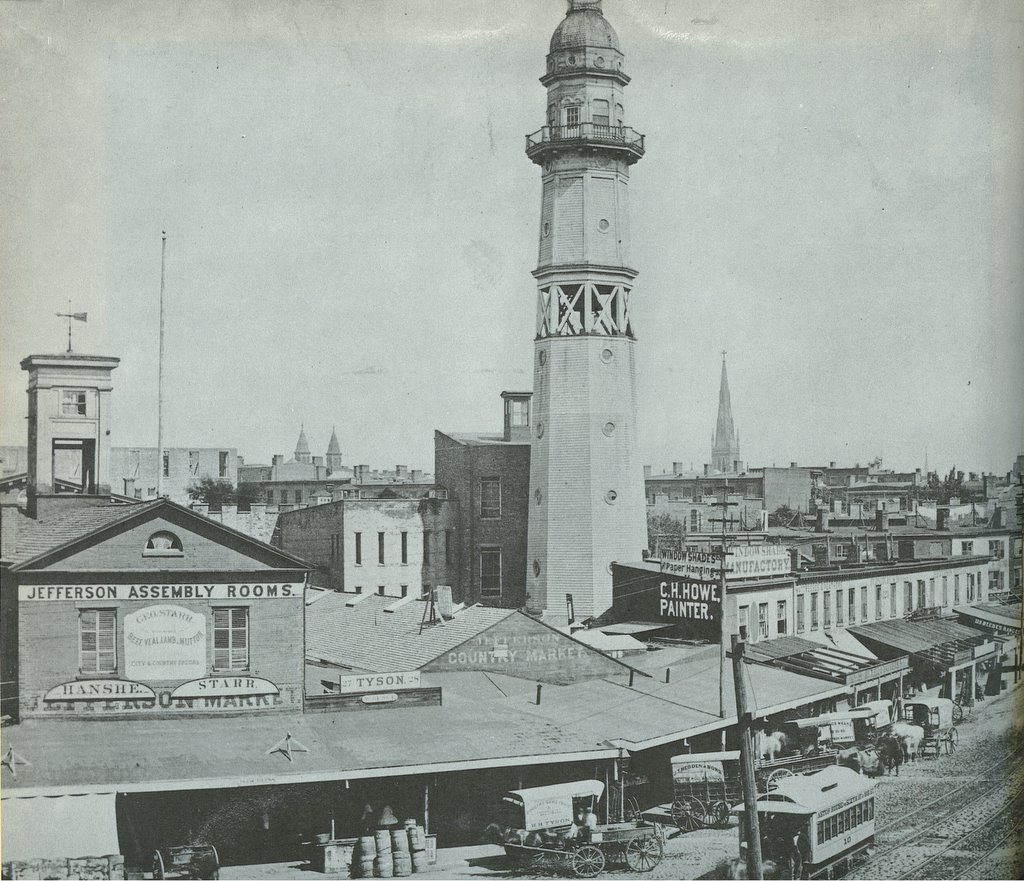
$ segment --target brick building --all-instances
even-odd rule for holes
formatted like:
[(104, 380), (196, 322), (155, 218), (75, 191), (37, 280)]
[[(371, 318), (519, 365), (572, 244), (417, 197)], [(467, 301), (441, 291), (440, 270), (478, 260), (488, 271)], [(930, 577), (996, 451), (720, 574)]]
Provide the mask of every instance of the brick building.
[(508, 607), (527, 607), (533, 599), (527, 595), (527, 523), (529, 512), (530, 439), (530, 392), (503, 392), (504, 412), (504, 431), (500, 434), (435, 432), (435, 473), (438, 484), (447, 488), (458, 504), (456, 529), (460, 552), (454, 590), (461, 601)]
[(439, 584), (450, 584), (458, 569), (459, 550), (456, 536), (458, 503), (448, 498), (445, 490), (431, 489), (420, 497), (402, 498), (354, 497), (279, 514), (274, 539), (275, 545), (308, 561), (317, 567), (313, 577), (316, 584), (354, 593), (375, 593), (388, 597), (421, 596), (427, 588)]

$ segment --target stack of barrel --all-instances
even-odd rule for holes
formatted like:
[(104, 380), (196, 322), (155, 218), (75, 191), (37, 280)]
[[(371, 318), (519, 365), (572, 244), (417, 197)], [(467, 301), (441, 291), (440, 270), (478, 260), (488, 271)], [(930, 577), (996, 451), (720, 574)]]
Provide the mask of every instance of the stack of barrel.
[(416, 824), (415, 820), (407, 820), (405, 824), (411, 857), (411, 871), (417, 873), (426, 871), (428, 867), (426, 848), (426, 837), (424, 828)]
[(428, 867), (425, 830), (414, 819), (406, 820), (403, 828), (389, 830), (380, 828), (373, 836), (367, 835), (360, 837), (353, 863), (353, 875), (364, 878), (373, 877), (381, 878), (406, 877), (416, 872), (426, 871)]

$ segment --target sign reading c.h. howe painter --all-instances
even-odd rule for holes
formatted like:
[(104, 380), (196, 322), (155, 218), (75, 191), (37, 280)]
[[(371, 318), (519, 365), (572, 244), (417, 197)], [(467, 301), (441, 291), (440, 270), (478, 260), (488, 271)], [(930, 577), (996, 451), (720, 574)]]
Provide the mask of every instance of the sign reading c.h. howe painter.
[(127, 679), (157, 681), (195, 679), (207, 675), (207, 661), (206, 616), (200, 612), (173, 605), (150, 605), (124, 616), (124, 672)]

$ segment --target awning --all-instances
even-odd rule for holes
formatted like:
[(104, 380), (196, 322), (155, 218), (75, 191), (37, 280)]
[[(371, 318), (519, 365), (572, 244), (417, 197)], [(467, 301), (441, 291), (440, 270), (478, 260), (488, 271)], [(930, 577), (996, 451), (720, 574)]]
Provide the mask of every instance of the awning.
[(676, 625), (672, 623), (628, 622), (623, 622), (619, 623), (602, 626), (597, 629), (606, 634), (613, 635), (628, 635), (635, 636), (641, 634), (646, 634), (661, 630), (672, 628)]
[(906, 665), (894, 665), (890, 662), (884, 663), (862, 646), (852, 637), (847, 635), (845, 642), (814, 641), (795, 636), (751, 644), (748, 648), (750, 658), (793, 672), (835, 682), (852, 685), (871, 680), (881, 680), (898, 676), (900, 671), (889, 667)]
[(78, 795), (22, 797), (5, 796), (0, 803), (2, 834), (3, 861), (64, 858), (99, 857), (120, 853), (115, 812), (115, 792)]
[(939, 667), (945, 668), (971, 658), (974, 647), (981, 645), (991, 638), (982, 631), (940, 618), (896, 619), (849, 627), (848, 631), (869, 645), (874, 644), (915, 656)]

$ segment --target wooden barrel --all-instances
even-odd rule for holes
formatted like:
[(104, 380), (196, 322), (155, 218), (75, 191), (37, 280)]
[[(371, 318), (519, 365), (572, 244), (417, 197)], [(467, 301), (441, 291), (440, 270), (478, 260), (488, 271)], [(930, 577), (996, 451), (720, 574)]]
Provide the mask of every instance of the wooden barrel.
[(390, 854), (391, 850), (391, 835), (389, 829), (378, 829), (375, 834), (375, 843), (376, 853), (379, 857), (385, 854)]
[(407, 852), (394, 852), (393, 857), (394, 877), (409, 877), (412, 873), (412, 864), (410, 856)]
[(353, 865), (355, 877), (366, 878), (371, 878), (374, 874), (374, 857), (366, 857)]
[(425, 836), (423, 827), (415, 824), (407, 829), (409, 845), (409, 850), (413, 852), (425, 850)]
[(393, 860), (389, 851), (386, 855), (376, 857), (373, 861), (373, 873), (374, 877), (385, 878), (393, 877), (394, 871)]
[(412, 869), (414, 873), (426, 872), (429, 868), (429, 864), (426, 852), (425, 850), (412, 851), (411, 858)]
[(372, 859), (376, 854), (376, 846), (374, 836), (370, 835), (363, 835), (358, 840), (358, 852), (361, 860), (368, 857)]
[(409, 838), (406, 828), (401, 829), (396, 829), (391, 831), (391, 850), (396, 853), (409, 853)]

